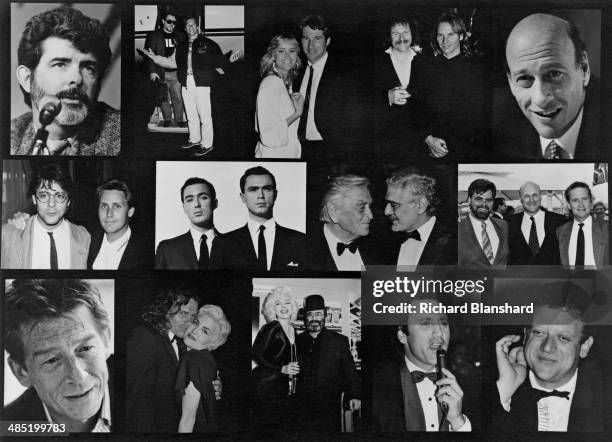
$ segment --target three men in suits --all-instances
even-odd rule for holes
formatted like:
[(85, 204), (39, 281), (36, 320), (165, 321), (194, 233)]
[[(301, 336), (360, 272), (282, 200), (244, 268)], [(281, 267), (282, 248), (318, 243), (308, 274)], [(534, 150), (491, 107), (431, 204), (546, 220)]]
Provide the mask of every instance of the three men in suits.
[(2, 225), (2, 241), (1, 264), (2, 268), (25, 269), (86, 269), (87, 259), (90, 242), (90, 235), (84, 227), (72, 223), (65, 218), (70, 205), (70, 199), (73, 189), (72, 178), (59, 164), (47, 164), (36, 172), (29, 188), (29, 193), (37, 213), (26, 220), (24, 228), (8, 223)]
[(484, 179), (477, 179), (468, 186), (468, 200), (470, 212), (468, 217), (459, 222), (458, 235), (458, 265), (462, 267), (483, 268), (487, 269), (493, 266), (505, 266), (509, 255), (508, 238), (508, 225), (505, 221), (490, 217), (496, 192), (496, 184)]
[(387, 180), (387, 188), (385, 212), (392, 224), (391, 229), (395, 232), (405, 232), (407, 237), (395, 254), (395, 260), (398, 266), (436, 265), (456, 263), (455, 244), (451, 241), (452, 235), (441, 224), (435, 215), (440, 202), (437, 191), (435, 179), (416, 169), (404, 169), (394, 172)]
[(344, 175), (333, 178), (329, 183), (321, 204), (320, 219), (322, 226), (310, 233), (307, 240), (308, 254), (308, 266), (316, 270), (343, 271), (360, 271), (364, 265), (375, 264), (366, 250), (362, 246), (363, 242), (359, 240), (369, 235), (370, 231), (370, 223), (373, 218), (371, 207), (372, 199), (368, 188), (369, 182), (368, 178), (354, 175)]
[(450, 328), (446, 314), (422, 312), (421, 305), (439, 305), (438, 301), (430, 299), (412, 299), (411, 304), (415, 309), (415, 313), (408, 314), (407, 327), (401, 327), (396, 334), (403, 349), (404, 358), (398, 363), (390, 363), (374, 370), (373, 377), (373, 401), (372, 406), (375, 430), (399, 432), (408, 431), (472, 431), (471, 422), (463, 412), (463, 391), (454, 375), (446, 367), (442, 371), (444, 378), (438, 378), (436, 371), (438, 350), (447, 350), (450, 342)]
[(557, 237), (557, 228), (568, 221), (566, 217), (543, 209), (541, 205), (541, 191), (539, 186), (532, 182), (526, 182), (519, 188), (519, 195), (524, 212), (513, 215), (509, 220), (509, 243), (510, 251), (509, 264), (518, 265), (560, 265), (559, 247)]
[(111, 347), (111, 331), (108, 315), (97, 289), (86, 281), (57, 279), (53, 280), (14, 280), (7, 290), (4, 303), (4, 341), (8, 355), (8, 363), (14, 375), (27, 390), (17, 399), (4, 408), (3, 419), (13, 421), (39, 421), (65, 425), (65, 432), (111, 432), (111, 399), (109, 391), (109, 371), (107, 365)]
[(261, 166), (257, 166), (246, 170), (240, 180), (241, 198), (248, 211), (248, 220), (245, 226), (225, 234), (217, 239), (212, 252), (209, 269), (254, 270), (300, 270), (304, 264), (305, 234), (279, 225), (273, 218), (273, 209), (278, 194), (275, 177), (270, 171)]
[(573, 182), (565, 191), (565, 199), (569, 205), (574, 220), (561, 226), (557, 230), (557, 234), (561, 264), (566, 267), (579, 267), (583, 266), (600, 269), (609, 264), (609, 229), (608, 222), (591, 216), (593, 198), (589, 186), (582, 182)]
[(156, 251), (155, 264), (155, 269), (191, 270), (208, 269), (210, 257), (219, 234), (214, 227), (214, 211), (218, 204), (215, 188), (210, 182), (202, 178), (192, 177), (185, 181), (181, 189), (181, 200), (183, 204), (183, 209), (190, 222), (190, 230), (184, 234), (160, 242)]
[(508, 123), (507, 112), (500, 110), (497, 125), (505, 125), (512, 128), (511, 140), (507, 140), (507, 152), (513, 157), (533, 159), (597, 159), (603, 147), (599, 132), (599, 95), (591, 75), (587, 52), (576, 28), (569, 22), (549, 14), (532, 14), (519, 22), (510, 33), (506, 45), (507, 76), (511, 92), (530, 125), (524, 121), (518, 126)]
[[(497, 383), (499, 395), (498, 411), (495, 420), (494, 427), (512, 431), (604, 431), (604, 417), (610, 412), (602, 406), (603, 374), (586, 360), (594, 340), (585, 321), (585, 314), (591, 305), (591, 299), (581, 286), (568, 282), (556, 282), (543, 287), (536, 297), (536, 303), (530, 327), (525, 328), (524, 337), (517, 334), (504, 336), (496, 344), (496, 353), (499, 376)], [(523, 338), (522, 345), (512, 346)]]
[(359, 410), (361, 406), (361, 396), (360, 379), (353, 360), (346, 337), (325, 327), (327, 309), (322, 295), (313, 294), (305, 298), (304, 311), (306, 331), (296, 337), (297, 352), (301, 359), (296, 392), (296, 403), (300, 404), (299, 419), (304, 429), (328, 432), (338, 432), (340, 427), (341, 396), (344, 392), (344, 399), (350, 410)]

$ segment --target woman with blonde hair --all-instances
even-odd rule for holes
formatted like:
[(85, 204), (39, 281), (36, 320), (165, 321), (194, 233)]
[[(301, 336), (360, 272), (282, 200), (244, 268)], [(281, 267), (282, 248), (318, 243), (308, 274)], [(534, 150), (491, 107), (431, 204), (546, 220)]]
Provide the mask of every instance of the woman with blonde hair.
[(255, 150), (256, 158), (301, 158), (301, 145), (297, 135), (298, 127), (304, 104), (304, 97), (298, 92), (293, 92), (292, 84), (301, 69), (300, 52), (300, 47), (294, 35), (282, 33), (273, 37), (260, 63), (260, 73), (262, 78), (257, 96), (256, 113), (256, 129), (260, 137)]

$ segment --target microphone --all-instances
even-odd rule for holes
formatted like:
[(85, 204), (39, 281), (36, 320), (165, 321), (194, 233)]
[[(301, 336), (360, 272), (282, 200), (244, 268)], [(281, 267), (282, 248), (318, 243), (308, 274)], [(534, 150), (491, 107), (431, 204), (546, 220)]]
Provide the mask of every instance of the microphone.
[(50, 154), (48, 148), (47, 150), (46, 142), (48, 135), (48, 131), (44, 128), (52, 123), (55, 118), (61, 111), (61, 104), (59, 100), (57, 101), (49, 101), (42, 106), (39, 113), (39, 121), (41, 126), (36, 132), (32, 146), (32, 155)]
[[(443, 371), (446, 367), (446, 351), (442, 349), (438, 349), (436, 352), (436, 356), (437, 364), (436, 369), (438, 380), (447, 377), (443, 373)], [(448, 410), (448, 404), (440, 402), (443, 410), (442, 418), (440, 422), (440, 427), (445, 420)]]

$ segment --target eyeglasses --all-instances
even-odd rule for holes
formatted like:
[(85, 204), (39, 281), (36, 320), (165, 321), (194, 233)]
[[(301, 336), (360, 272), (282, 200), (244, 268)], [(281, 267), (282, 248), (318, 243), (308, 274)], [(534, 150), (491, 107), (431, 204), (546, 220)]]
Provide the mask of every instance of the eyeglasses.
[(38, 201), (43, 203), (47, 203), (53, 196), (54, 201), (61, 204), (67, 201), (68, 197), (67, 193), (60, 192), (52, 193), (44, 191), (36, 192), (35, 196)]
[(177, 23), (175, 22), (177, 21), (168, 19), (164, 21), (168, 24), (172, 24), (173, 25)]

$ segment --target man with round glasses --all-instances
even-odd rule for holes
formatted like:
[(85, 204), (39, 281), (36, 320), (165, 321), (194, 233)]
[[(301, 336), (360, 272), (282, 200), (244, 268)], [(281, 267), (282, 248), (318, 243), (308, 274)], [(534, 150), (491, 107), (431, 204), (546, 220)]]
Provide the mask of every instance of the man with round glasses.
[(33, 269), (86, 269), (88, 251), (90, 243), (90, 235), (84, 227), (76, 225), (65, 219), (66, 213), (70, 205), (70, 196), (72, 189), (72, 181), (69, 175), (63, 168), (56, 164), (47, 164), (39, 169), (35, 175), (30, 185), (29, 194), (36, 209), (36, 215), (29, 218), (23, 230), (9, 224), (2, 224), (2, 243), (1, 264), (2, 268)]

